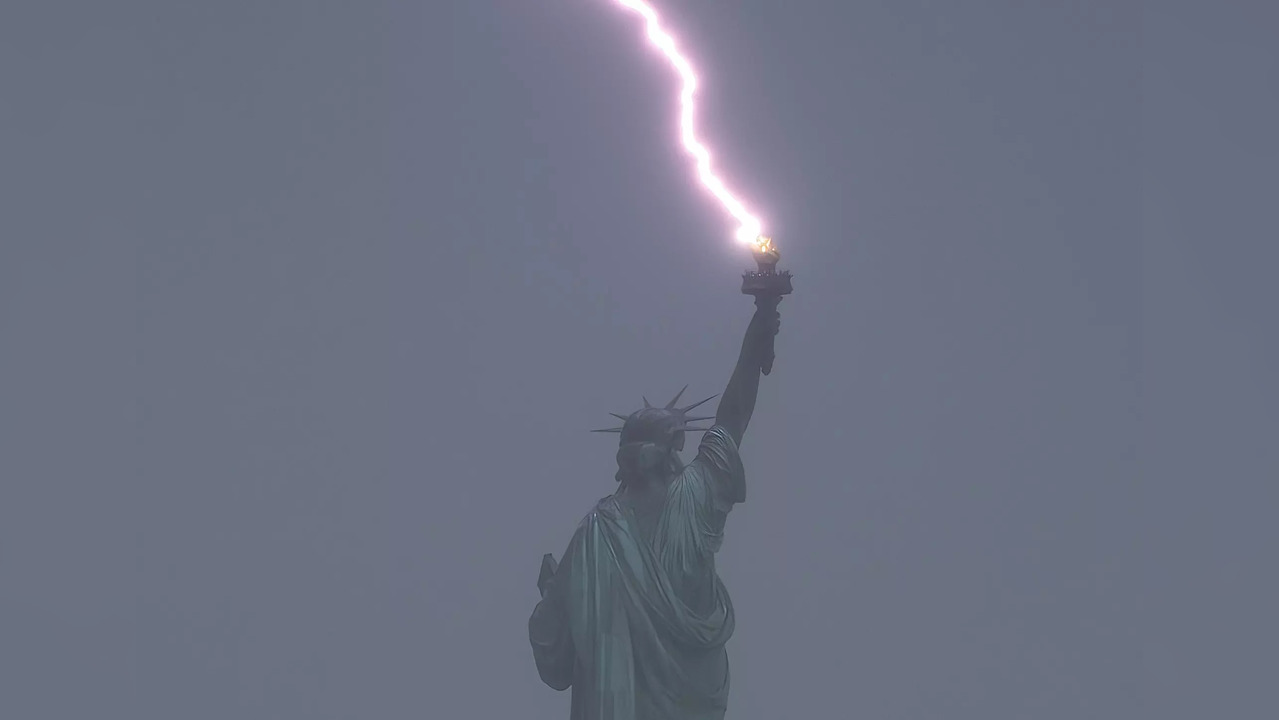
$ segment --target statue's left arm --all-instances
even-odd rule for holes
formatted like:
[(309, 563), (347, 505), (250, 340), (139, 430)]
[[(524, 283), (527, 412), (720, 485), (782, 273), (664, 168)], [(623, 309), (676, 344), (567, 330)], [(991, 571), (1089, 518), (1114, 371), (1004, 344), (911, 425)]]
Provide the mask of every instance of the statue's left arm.
[(543, 557), (542, 570), (537, 584), (541, 597), (529, 620), (529, 636), (538, 672), (544, 683), (556, 690), (564, 690), (572, 685), (575, 660), (575, 651), (571, 636), (566, 598), (567, 567), (558, 567), (550, 554)]
[(715, 423), (725, 428), (739, 446), (754, 410), (762, 371), (767, 362), (771, 362), (773, 339), (780, 329), (780, 315), (777, 308), (782, 297), (756, 297), (756, 310), (748, 326), (736, 366), (721, 399), (716, 416)]

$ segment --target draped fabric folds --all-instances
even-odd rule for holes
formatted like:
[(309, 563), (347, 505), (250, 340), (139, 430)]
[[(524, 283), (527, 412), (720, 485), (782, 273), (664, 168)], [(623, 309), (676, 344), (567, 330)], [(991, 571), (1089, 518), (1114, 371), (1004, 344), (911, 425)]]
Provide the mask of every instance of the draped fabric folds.
[(715, 571), (714, 554), (720, 549), (725, 521), (732, 505), (745, 499), (744, 471), (735, 441), (718, 425), (705, 434), (697, 456), (670, 485), (654, 536), (645, 540), (631, 508), (615, 496), (603, 498), (579, 525), (545, 594), (529, 621), (529, 633), (539, 674), (546, 684), (558, 690), (573, 687), (571, 720), (722, 720), (729, 690), (729, 671), (725, 645), (734, 631), (734, 615), (730, 597)]

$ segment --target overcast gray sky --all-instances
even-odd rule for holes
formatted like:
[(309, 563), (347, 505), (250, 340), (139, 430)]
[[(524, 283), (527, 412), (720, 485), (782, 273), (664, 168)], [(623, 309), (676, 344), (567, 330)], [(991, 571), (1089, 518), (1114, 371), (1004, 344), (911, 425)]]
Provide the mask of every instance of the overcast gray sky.
[[(613, 488), (613, 439), (584, 432), (690, 383), (690, 397), (722, 390), (752, 308), (737, 286), (750, 257), (728, 240), (731, 225), (697, 188), (673, 141), (674, 78), (642, 42), (637, 22), (604, 0), (6, 3), (0, 13), (0, 717), (18, 719), (566, 718), (569, 698), (539, 683), (525, 635), (541, 553), (562, 551), (579, 517)], [(766, 218), (797, 281), (744, 451), (751, 495), (731, 516), (719, 566), (738, 611), (729, 717), (906, 720), (1267, 717), (1276, 714), (1276, 508), (1275, 171), (1274, 12), (1263, 3), (1159, 3), (1156, 14), (1127, 2), (671, 0), (662, 9), (704, 72), (702, 126), (722, 167)]]

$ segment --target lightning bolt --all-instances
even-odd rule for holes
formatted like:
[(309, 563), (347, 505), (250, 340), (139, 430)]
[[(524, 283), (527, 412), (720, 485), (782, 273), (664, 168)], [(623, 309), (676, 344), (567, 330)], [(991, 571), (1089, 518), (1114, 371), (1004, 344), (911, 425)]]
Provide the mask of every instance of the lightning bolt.
[(618, 5), (639, 15), (644, 19), (647, 36), (650, 42), (665, 58), (678, 74), (681, 81), (679, 123), (681, 143), (686, 153), (694, 159), (699, 181), (720, 203), (726, 211), (739, 225), (734, 234), (739, 241), (758, 243), (763, 224), (726, 185), (713, 169), (709, 150), (698, 137), (695, 124), (695, 97), (699, 81), (696, 72), (688, 58), (681, 53), (674, 38), (662, 25), (653, 7), (643, 0), (614, 0)]

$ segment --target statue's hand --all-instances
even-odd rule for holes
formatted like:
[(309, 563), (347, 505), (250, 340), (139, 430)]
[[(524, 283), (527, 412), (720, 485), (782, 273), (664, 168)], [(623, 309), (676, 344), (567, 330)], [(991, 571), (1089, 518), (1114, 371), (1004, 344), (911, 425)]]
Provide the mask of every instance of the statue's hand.
[(777, 308), (782, 299), (781, 295), (775, 297), (757, 297), (756, 302), (757, 310), (756, 315), (758, 319), (760, 332), (768, 338), (777, 335), (780, 330), (780, 314)]

